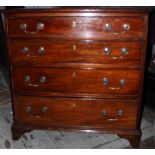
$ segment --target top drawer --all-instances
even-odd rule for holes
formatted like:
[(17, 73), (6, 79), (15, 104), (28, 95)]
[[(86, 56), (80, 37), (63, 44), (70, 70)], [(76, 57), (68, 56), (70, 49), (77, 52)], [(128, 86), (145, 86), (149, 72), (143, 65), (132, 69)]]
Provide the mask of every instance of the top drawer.
[(8, 18), (7, 24), (8, 31), (8, 35), (11, 37), (28, 37), (33, 36), (46, 37), (50, 36), (57, 37), (65, 36), (67, 37), (88, 38), (100, 38), (104, 37), (109, 38), (117, 38), (122, 36), (124, 38), (134, 37), (135, 38), (141, 37), (144, 35), (145, 29), (145, 23), (144, 18), (132, 17), (111, 17), (113, 16), (107, 17), (54, 17), (35, 17), (31, 16), (33, 17), (24, 17)]

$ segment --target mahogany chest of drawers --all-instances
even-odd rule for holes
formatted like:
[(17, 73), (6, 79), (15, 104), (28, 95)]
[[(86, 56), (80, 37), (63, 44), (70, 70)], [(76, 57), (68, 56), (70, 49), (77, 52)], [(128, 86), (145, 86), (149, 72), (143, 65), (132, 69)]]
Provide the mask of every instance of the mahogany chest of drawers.
[(117, 134), (121, 137), (128, 139), (133, 147), (137, 147), (140, 141), (141, 135), (140, 127), (141, 115), (142, 92), (144, 75), (148, 18), (148, 12), (141, 9), (113, 8), (98, 8), (76, 7), (71, 8), (34, 9), (22, 9), (6, 11), (3, 13), (10, 65), (11, 88), (13, 109), (14, 123), (12, 127), (12, 135), (13, 139), (18, 139), (24, 133), (36, 129), (45, 129), (69, 131), (102, 132), (100, 133), (113, 133)]

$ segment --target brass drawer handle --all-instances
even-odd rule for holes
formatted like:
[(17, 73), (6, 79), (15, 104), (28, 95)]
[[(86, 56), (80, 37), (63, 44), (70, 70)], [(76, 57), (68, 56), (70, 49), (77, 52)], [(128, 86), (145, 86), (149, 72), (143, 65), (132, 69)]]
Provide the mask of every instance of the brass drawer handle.
[(39, 46), (38, 53), (40, 54), (44, 54), (45, 50), (45, 49), (42, 45), (40, 48)]
[(41, 76), (40, 78), (40, 82), (43, 83), (47, 82), (47, 78), (45, 76)]
[(123, 86), (126, 84), (126, 80), (124, 79), (120, 79), (119, 83), (122, 87)]
[(26, 113), (29, 113), (30, 118), (31, 117), (40, 118), (41, 116), (40, 115), (36, 113), (37, 114), (33, 113), (32, 108), (31, 106), (27, 106), (25, 109)]
[(104, 29), (107, 31), (112, 31), (113, 28), (111, 24), (110, 23), (106, 23), (104, 26)]
[(25, 82), (30, 82), (30, 76), (26, 75), (24, 78)]
[(108, 47), (104, 47), (103, 50), (106, 55), (110, 55), (111, 51), (112, 50)]
[[(29, 49), (28, 47), (24, 47), (22, 50), (23, 53), (26, 54), (27, 57), (31, 57), (34, 58), (38, 56), (30, 54)], [(45, 49), (42, 45), (40, 48), (39, 46), (38, 53), (40, 54), (44, 54), (45, 50)]]
[(26, 23), (24, 23), (20, 24), (20, 28), (23, 32), (24, 30), (24, 33), (32, 35), (36, 34), (40, 31), (44, 29), (44, 23), (40, 23), (42, 22), (38, 23), (37, 23), (36, 27), (36, 31), (32, 32), (30, 32), (27, 30), (28, 26)]
[(29, 52), (29, 48), (28, 47), (24, 47), (22, 50), (22, 54), (23, 53), (28, 57), (35, 58), (36, 56), (35, 55), (31, 55)]
[(28, 113), (32, 113), (32, 107), (28, 106), (29, 107), (26, 107), (25, 111)]
[(47, 82), (47, 78), (45, 76), (41, 76), (39, 80), (39, 84), (33, 84), (29, 81), (31, 81), (31, 79), (29, 75), (27, 75), (24, 77), (24, 82), (25, 80), (26, 84), (27, 82), (30, 87), (38, 87), (42, 84)]
[(118, 110), (117, 112), (117, 116), (121, 117), (121, 115), (122, 117), (124, 113), (123, 110)]
[(102, 79), (103, 86), (104, 85), (106, 86), (109, 85), (109, 79), (105, 77), (103, 78)]
[(104, 26), (104, 30), (107, 31), (111, 32), (115, 35), (119, 35), (124, 34), (128, 31), (129, 31), (131, 27), (128, 23), (124, 23), (122, 26), (122, 31), (120, 32), (116, 32), (113, 30), (113, 26), (109, 23), (106, 23)]
[(125, 87), (126, 81), (125, 79), (120, 79), (119, 81), (119, 85), (121, 86), (117, 87), (112, 87), (110, 85), (109, 87), (110, 81), (107, 77), (103, 77), (105, 78), (102, 78), (102, 84), (105, 86), (109, 86), (108, 88), (111, 90), (118, 90), (122, 88), (124, 85)]
[(22, 50), (23, 53), (26, 54), (27, 54), (29, 50), (28, 47), (24, 47)]
[(43, 113), (47, 113), (48, 112), (48, 108), (46, 107), (42, 107), (41, 110)]
[[(26, 112), (28, 113), (32, 113), (32, 107), (31, 106), (27, 106), (25, 109)], [(46, 107), (42, 107), (41, 110), (41, 112), (46, 113), (48, 112), (48, 108)]]
[(121, 53), (124, 55), (128, 55), (128, 48), (124, 47), (121, 48)]
[(103, 51), (107, 56), (111, 56), (113, 60), (114, 59), (123, 59), (124, 57), (124, 55), (128, 55), (128, 48), (124, 47), (123, 46), (120, 50), (122, 55), (120, 56), (116, 56), (111, 54), (112, 52), (112, 51), (109, 47), (105, 47), (104, 46)]
[(108, 116), (108, 112), (105, 110), (104, 109), (101, 113), (101, 114), (103, 117), (107, 117)]
[(108, 112), (105, 110), (104, 110), (100, 112), (102, 113), (101, 114), (106, 120), (111, 121), (116, 121), (121, 117), (122, 117), (124, 113), (123, 110), (118, 110), (116, 113), (116, 117), (112, 118), (113, 117), (108, 117)]
[(126, 23), (122, 25), (122, 30), (123, 28), (122, 32), (113, 32), (114, 35), (119, 35), (124, 34), (128, 31), (130, 30), (130, 25)]
[(130, 25), (126, 23), (122, 25), (122, 28), (126, 31), (130, 30)]

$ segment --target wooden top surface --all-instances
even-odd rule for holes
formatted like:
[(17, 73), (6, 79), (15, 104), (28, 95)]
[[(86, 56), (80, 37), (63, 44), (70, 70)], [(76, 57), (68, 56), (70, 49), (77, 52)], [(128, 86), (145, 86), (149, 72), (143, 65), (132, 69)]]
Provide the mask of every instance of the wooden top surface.
[(93, 7), (87, 6), (89, 7), (83, 6), (78, 7), (74, 6), (76, 7), (54, 7), (38, 8), (18, 8), (2, 10), (2, 12), (9, 13), (14, 13), (31, 12), (46, 13), (59, 12), (57, 11), (62, 12), (71, 12), (69, 13), (76, 12), (82, 12), (80, 13), (87, 12), (85, 13), (90, 12), (95, 13), (100, 12), (98, 13), (102, 12), (104, 13), (113, 12), (134, 12), (132, 13), (137, 12), (141, 12), (146, 13), (150, 12), (155, 8), (153, 7), (124, 7), (126, 6), (118, 7), (119, 6), (115, 7), (108, 6), (104, 7)]

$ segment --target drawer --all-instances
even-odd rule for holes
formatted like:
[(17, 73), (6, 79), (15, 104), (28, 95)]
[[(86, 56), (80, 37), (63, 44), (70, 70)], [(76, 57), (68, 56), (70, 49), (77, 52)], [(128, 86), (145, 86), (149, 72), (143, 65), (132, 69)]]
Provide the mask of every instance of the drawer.
[(140, 72), (137, 70), (96, 70), (72, 69), (61, 69), (39, 68), (25, 68), (27, 67), (19, 68), (21, 67), (17, 68), (14, 67), (12, 72), (13, 78), (13, 86), (16, 92), (25, 92), (29, 91), (40, 92), (53, 92), (70, 93), (93, 94), (101, 94), (106, 96), (107, 94), (118, 95), (134, 95), (138, 93), (138, 89), (140, 78)]
[(20, 123), (36, 125), (43, 126), (55, 126), (76, 127), (80, 126), (85, 127), (98, 128), (110, 128), (123, 129), (127, 128), (127, 129), (136, 127), (137, 102), (138, 101), (130, 101), (104, 100), (98, 99), (94, 100), (65, 98), (34, 97), (22, 96), (14, 96), (13, 99), (14, 107), (15, 123)]
[(133, 37), (134, 38), (142, 37), (144, 35), (145, 29), (144, 18), (128, 17), (119, 17), (107, 16), (107, 18), (105, 13), (105, 17), (51, 17), (33, 17), (33, 15), (30, 17), (24, 17), (8, 18), (8, 22), (7, 20), (8, 26), (8, 35), (12, 37), (12, 36), (16, 37), (20, 36), (23, 37), (38, 36), (42, 37), (49, 36), (56, 36), (61, 37), (59, 36), (75, 37), (86, 38), (107, 36), (108, 37), (119, 37), (123, 36), (123, 38)]
[(48, 39), (48, 41), (45, 39), (39, 39), (35, 38), (37, 39), (29, 39), (29, 41), (26, 40), (28, 39), (18, 39), (10, 40), (10, 50), (11, 62), (14, 64), (28, 64), (38, 66), (48, 66), (53, 64), (51, 63), (59, 63), (57, 62), (66, 63), (97, 63), (108, 64), (125, 65), (130, 68), (130, 65), (136, 65), (140, 64), (141, 54), (141, 46), (142, 46), (141, 42), (132, 42), (110, 41), (96, 41), (90, 40), (76, 41), (58, 40)]

